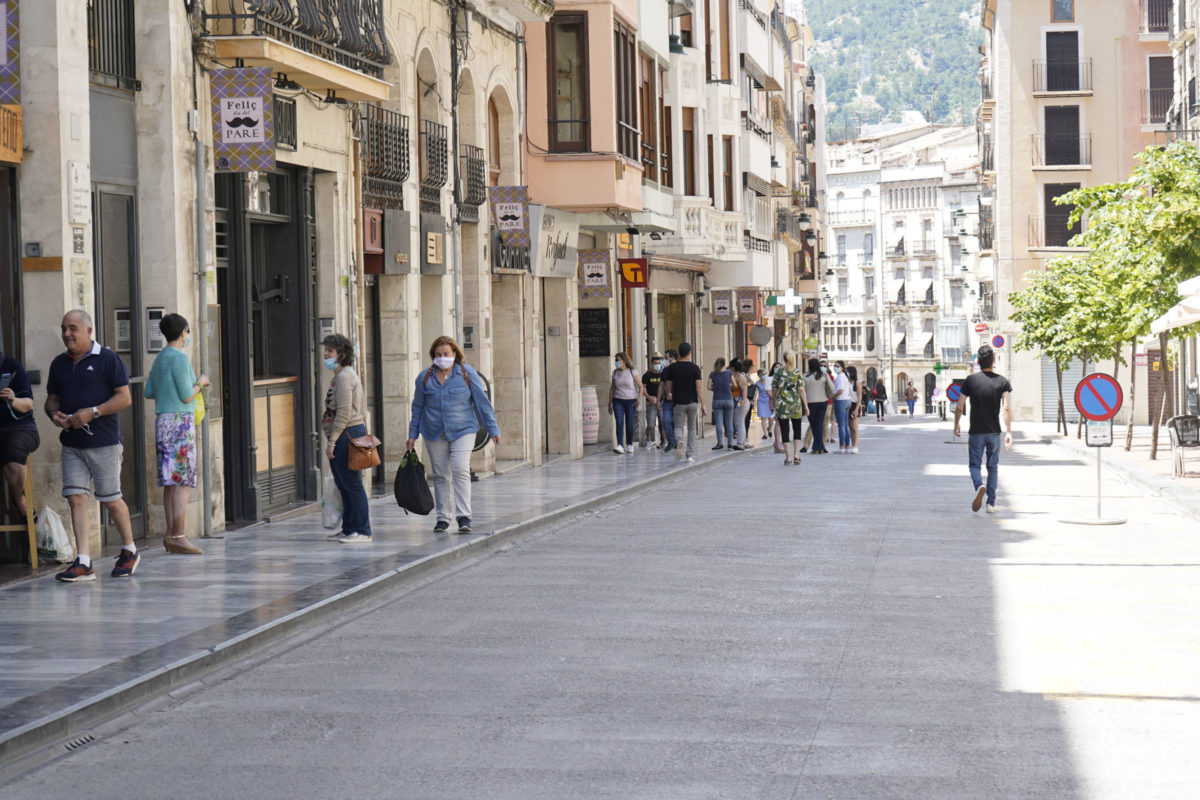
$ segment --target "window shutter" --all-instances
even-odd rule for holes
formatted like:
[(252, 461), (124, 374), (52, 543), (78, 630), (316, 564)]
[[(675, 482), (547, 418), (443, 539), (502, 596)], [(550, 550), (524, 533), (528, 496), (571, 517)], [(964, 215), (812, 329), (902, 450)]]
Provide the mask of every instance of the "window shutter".
[(1149, 89), (1173, 90), (1173, 80), (1174, 74), (1172, 57), (1167, 56), (1163, 57), (1149, 57)]
[(731, 80), (730, 33), (730, 20), (729, 5), (732, 0), (718, 0), (719, 6), (719, 29), (720, 51), (720, 80), (725, 81)]

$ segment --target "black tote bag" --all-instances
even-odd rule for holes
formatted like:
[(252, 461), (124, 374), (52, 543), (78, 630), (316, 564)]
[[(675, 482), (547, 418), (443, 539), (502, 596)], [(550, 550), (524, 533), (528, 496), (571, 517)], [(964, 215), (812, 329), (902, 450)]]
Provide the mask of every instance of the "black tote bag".
[(415, 450), (407, 452), (401, 461), (394, 482), (394, 495), (399, 506), (406, 511), (421, 515), (428, 515), (433, 509), (435, 504), (425, 476), (425, 469)]

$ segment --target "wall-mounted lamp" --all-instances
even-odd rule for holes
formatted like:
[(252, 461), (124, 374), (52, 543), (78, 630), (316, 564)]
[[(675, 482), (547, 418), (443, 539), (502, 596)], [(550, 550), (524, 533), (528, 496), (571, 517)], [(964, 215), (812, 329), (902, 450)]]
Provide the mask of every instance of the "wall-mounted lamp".
[(799, 226), (802, 231), (808, 231), (811, 227), (811, 217), (806, 213), (802, 212), (799, 216)]

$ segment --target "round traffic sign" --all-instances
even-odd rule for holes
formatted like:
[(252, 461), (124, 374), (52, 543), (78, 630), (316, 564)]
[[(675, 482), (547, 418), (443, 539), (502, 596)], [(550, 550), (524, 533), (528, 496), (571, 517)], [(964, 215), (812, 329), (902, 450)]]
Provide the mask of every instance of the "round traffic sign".
[(948, 400), (953, 403), (957, 403), (962, 396), (962, 387), (958, 384), (951, 384), (946, 391), (946, 395)]
[(976, 324), (974, 328), (977, 333), (986, 333), (988, 330), (988, 324), (980, 322)]
[(1112, 419), (1120, 409), (1123, 401), (1123, 392), (1118, 382), (1112, 376), (1102, 373), (1093, 373), (1083, 378), (1077, 386), (1075, 394), (1075, 406), (1086, 419), (1094, 421), (1103, 421)]
[(939, 397), (940, 397), (941, 393), (940, 387), (939, 389), (935, 387), (932, 392), (932, 397), (935, 399)]
[(1004, 336), (997, 334), (992, 338), (991, 343), (993, 347), (999, 349), (1004, 347), (1006, 341)]

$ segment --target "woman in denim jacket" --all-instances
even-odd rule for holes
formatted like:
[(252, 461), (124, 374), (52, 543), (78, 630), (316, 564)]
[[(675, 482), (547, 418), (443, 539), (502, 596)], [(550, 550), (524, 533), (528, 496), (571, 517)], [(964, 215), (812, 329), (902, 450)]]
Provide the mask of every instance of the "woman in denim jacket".
[(482, 379), (474, 369), (464, 363), (464, 356), (458, 344), (449, 335), (436, 338), (430, 349), (432, 364), (417, 377), (412, 405), (407, 450), (414, 449), (418, 435), (424, 437), (434, 479), (434, 490), (438, 520), (433, 531), (441, 533), (449, 529), (452, 504), (459, 533), (471, 532), (471, 492), (470, 457), (481, 418), (494, 443), (500, 444), (500, 433), (492, 404), (487, 395)]

